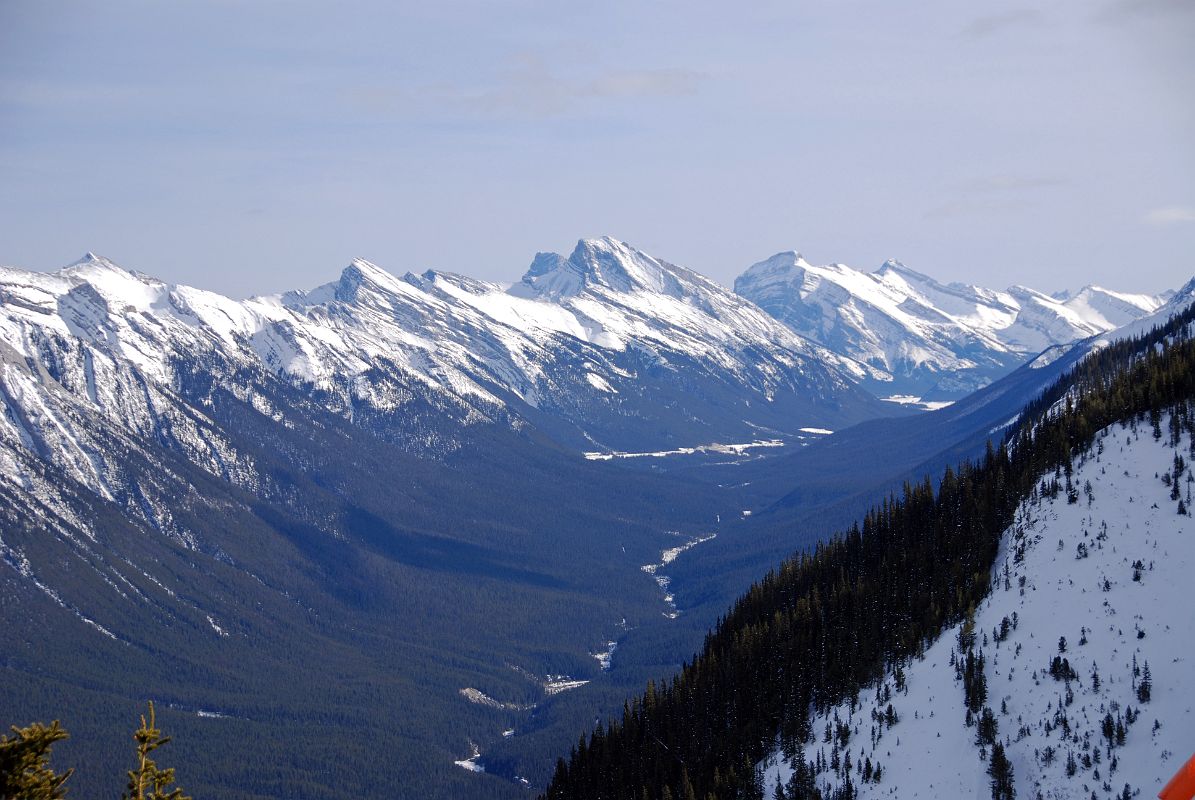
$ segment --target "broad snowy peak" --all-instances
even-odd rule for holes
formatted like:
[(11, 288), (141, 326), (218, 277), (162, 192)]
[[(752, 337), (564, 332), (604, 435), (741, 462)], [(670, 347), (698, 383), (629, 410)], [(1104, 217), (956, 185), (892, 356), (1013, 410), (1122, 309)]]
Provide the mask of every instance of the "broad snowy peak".
[[(873, 368), (868, 385), (880, 395), (950, 397), (980, 386), (992, 375), (1012, 365), (1012, 356), (984, 331), (962, 323), (954, 314), (977, 318), (1000, 316), (1003, 310), (962, 287), (943, 287), (892, 261), (875, 273), (860, 272), (842, 264), (814, 266), (792, 251), (756, 263), (735, 281), (735, 292), (754, 302), (797, 333), (837, 353)], [(940, 308), (944, 305), (953, 310), (953, 314)]]
[(1109, 329), (1127, 324), (1157, 309), (1161, 299), (1169, 299), (1165, 295), (1158, 297), (1140, 294), (1129, 294), (1108, 290), (1098, 286), (1088, 285), (1078, 291), (1062, 298), (1065, 305), (1075, 311), (1083, 318), (1101, 325)]
[(735, 291), (755, 303), (796, 332), (844, 356), (868, 365), (878, 372), (867, 384), (878, 394), (904, 400), (911, 398), (953, 399), (981, 387), (1023, 362), (1026, 357), (1056, 345), (1089, 337), (1149, 314), (1160, 306), (1165, 298), (1111, 292), (1090, 286), (1072, 295), (1053, 297), (1020, 285), (1001, 291), (960, 283), (945, 284), (891, 259), (872, 272), (863, 272), (841, 264), (814, 266), (792, 251), (778, 254), (749, 268), (735, 283)]

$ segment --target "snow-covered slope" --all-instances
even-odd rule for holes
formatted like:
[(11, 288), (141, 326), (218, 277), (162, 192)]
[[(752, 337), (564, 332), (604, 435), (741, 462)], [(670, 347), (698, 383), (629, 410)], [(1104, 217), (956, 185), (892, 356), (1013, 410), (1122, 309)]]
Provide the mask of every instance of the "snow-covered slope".
[[(974, 653), (982, 653), (987, 702), (996, 722), (996, 735), (1012, 765), (1017, 798), (1120, 798), (1127, 784), (1135, 796), (1152, 797), (1190, 754), (1195, 738), (1195, 696), (1189, 687), (1195, 665), (1195, 615), (1191, 615), (1190, 576), (1195, 564), (1195, 519), (1175, 510), (1190, 500), (1194, 478), (1186, 465), (1194, 444), (1187, 438), (1175, 449), (1146, 423), (1135, 426), (1116, 425), (1098, 434), (1093, 449), (1077, 460), (1073, 479), (1078, 502), (1068, 503), (1067, 493), (1040, 493), (1022, 505), (1005, 537), (993, 574), (993, 592), (974, 612)], [(978, 724), (967, 725), (959, 626), (947, 631), (918, 658), (888, 672), (882, 685), (867, 688), (850, 701), (816, 716), (812, 726), (815, 742), (805, 744), (805, 760), (833, 764), (818, 775), (818, 786), (841, 787), (846, 753), (850, 753), (850, 780), (861, 798), (991, 798), (988, 770), (992, 747), (977, 744)], [(764, 771), (768, 795), (791, 775), (790, 762), (778, 751)], [(1152, 687), (1147, 699), (1140, 692), (1148, 670)], [(822, 736), (827, 726), (846, 735)]]
[(804, 336), (873, 369), (868, 384), (879, 394), (953, 399), (982, 386), (1049, 346), (1078, 340), (1118, 327), (1158, 309), (1165, 297), (1123, 294), (1089, 285), (1073, 295), (1051, 297), (1019, 285), (1002, 292), (958, 283), (943, 284), (891, 260), (870, 274), (839, 264), (815, 267), (795, 252), (783, 252), (754, 265), (735, 281), (735, 290)]

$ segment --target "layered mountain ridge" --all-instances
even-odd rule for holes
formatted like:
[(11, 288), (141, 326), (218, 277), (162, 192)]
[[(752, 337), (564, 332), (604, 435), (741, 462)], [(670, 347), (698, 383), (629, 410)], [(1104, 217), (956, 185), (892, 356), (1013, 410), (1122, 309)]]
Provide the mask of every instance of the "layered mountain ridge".
[(313, 289), (239, 301), (200, 289), (172, 285), (91, 254), (52, 274), (0, 268), (0, 476), (30, 516), (73, 520), (87, 532), (94, 522), (76, 511), (78, 492), (115, 504), (133, 519), (194, 545), (196, 531), (175, 521), (179, 495), (194, 494), (194, 481), (163, 465), (175, 457), (217, 480), (260, 497), (282, 497), (286, 491), (260, 465), (240, 432), (219, 416), (221, 398), (230, 396), (283, 434), (295, 412), (312, 420), (328, 413), (417, 458), (441, 459), (464, 448), (481, 448), (491, 435), (535, 435), (571, 450), (666, 450), (676, 447), (799, 436), (801, 427), (837, 428), (891, 411), (858, 387), (854, 363), (800, 337), (750, 303), (703, 277), (609, 239), (583, 240), (569, 257), (538, 255), (522, 284), (508, 288), (441, 271), (395, 276), (369, 262), (355, 259), (336, 280)]
[(800, 436), (802, 428), (835, 429), (897, 410), (868, 394), (951, 398), (1005, 374), (1041, 350), (1105, 331), (1156, 311), (1164, 298), (1116, 293), (1094, 287), (1054, 297), (1018, 286), (1004, 292), (935, 281), (891, 260), (870, 274), (838, 264), (815, 268), (796, 253), (782, 253), (753, 266), (735, 282), (735, 293), (694, 272), (607, 237), (580, 241), (569, 256), (539, 252), (521, 281), (510, 287), (439, 271), (396, 276), (365, 260), (354, 260), (336, 280), (310, 290), (240, 301), (126, 270), (94, 253), (52, 274), (0, 267), (0, 400), (0, 465), (15, 480), (31, 456), (48, 460), (102, 497), (120, 482), (120, 465), (97, 444), (105, 436), (154, 437), (220, 478), (252, 481), (252, 465), (239, 463), (231, 441), (203, 419), (204, 396), (188, 396), (187, 378), (198, 371), (276, 419), (278, 386), (297, 389), (322, 409), (376, 427), (378, 433), (420, 455), (439, 457), (462, 446), (472, 425), (496, 425), (516, 431), (528, 425), (573, 450), (646, 451)]
[(1156, 311), (1170, 297), (1115, 292), (1094, 286), (1052, 296), (1019, 285), (1000, 291), (959, 283), (943, 284), (892, 259), (870, 273), (841, 264), (815, 266), (791, 250), (754, 264), (735, 281), (735, 291), (755, 303), (796, 332), (871, 369), (863, 383), (879, 396), (910, 396), (943, 400), (956, 399), (1007, 373), (1033, 355), (1052, 346), (1077, 341), (1118, 327)]

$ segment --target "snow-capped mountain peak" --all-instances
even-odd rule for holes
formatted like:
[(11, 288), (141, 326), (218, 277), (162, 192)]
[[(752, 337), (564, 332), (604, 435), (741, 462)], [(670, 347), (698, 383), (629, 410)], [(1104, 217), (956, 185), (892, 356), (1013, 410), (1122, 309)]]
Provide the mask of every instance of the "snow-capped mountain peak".
[(1166, 298), (1118, 293), (1090, 286), (1072, 295), (1053, 297), (1019, 285), (1002, 291), (955, 282), (944, 284), (892, 258), (870, 273), (839, 264), (813, 266), (791, 252), (778, 254), (751, 267), (735, 281), (735, 291), (763, 308), (796, 332), (844, 356), (866, 364), (879, 372), (869, 387), (878, 394), (954, 399), (991, 381), (1023, 362), (1027, 356), (1117, 327), (1156, 310)]
[[(884, 276), (895, 275), (900, 276), (915, 283), (931, 284), (936, 286), (940, 286), (936, 280), (911, 268), (898, 259), (892, 258), (886, 260), (871, 273), (883, 280)], [(975, 288), (968, 287), (964, 284), (952, 284), (960, 288)]]
[(74, 262), (60, 270), (64, 272), (78, 268), (84, 268), (93, 266), (124, 271), (123, 269), (110, 260), (91, 251), (87, 251), (84, 255)]
[(569, 257), (565, 258), (555, 253), (538, 253), (520, 284), (511, 289), (516, 295), (553, 299), (573, 296), (590, 287), (619, 292), (646, 290), (676, 295), (681, 286), (673, 273), (676, 269), (625, 243), (607, 236), (598, 238), (580, 240)]
[(1068, 294), (1064, 300), (1065, 305), (1077, 312), (1083, 318), (1098, 324), (1107, 330), (1124, 325), (1157, 309), (1159, 297), (1142, 294), (1131, 294), (1113, 291), (1094, 285), (1088, 285), (1076, 292)]

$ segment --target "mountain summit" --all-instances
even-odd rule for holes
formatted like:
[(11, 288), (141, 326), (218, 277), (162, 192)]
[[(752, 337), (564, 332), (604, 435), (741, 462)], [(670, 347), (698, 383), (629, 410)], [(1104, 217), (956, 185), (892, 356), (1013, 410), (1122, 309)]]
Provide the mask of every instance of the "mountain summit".
[(690, 281), (701, 278), (696, 273), (668, 264), (613, 238), (581, 239), (567, 259), (555, 253), (538, 253), (520, 284), (511, 289), (517, 295), (553, 299), (575, 295), (590, 286), (616, 292), (650, 291), (679, 296), (682, 287), (676, 273), (686, 274)]

